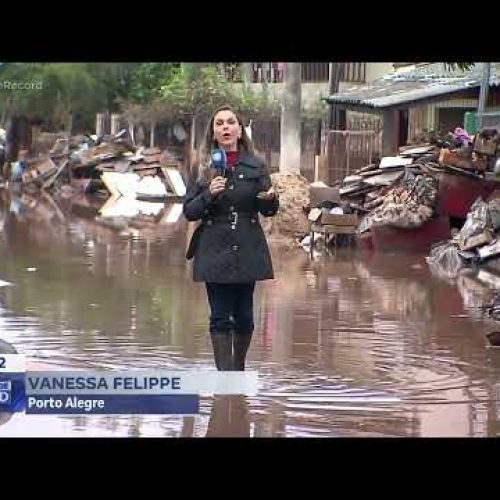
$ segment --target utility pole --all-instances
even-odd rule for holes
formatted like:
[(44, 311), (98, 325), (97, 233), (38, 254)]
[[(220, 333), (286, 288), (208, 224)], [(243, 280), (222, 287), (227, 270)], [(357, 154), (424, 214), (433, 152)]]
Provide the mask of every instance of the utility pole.
[(282, 97), (281, 113), (280, 152), (280, 162), (279, 171), (282, 173), (300, 173), (301, 149), (301, 118), (300, 114), (301, 108), (301, 63), (285, 63), (284, 68), (284, 81)]
[(491, 63), (483, 63), (483, 72), (480, 90), (478, 109), (478, 130), (481, 130), (483, 127), (483, 117), (487, 103), (490, 80)]
[[(329, 63), (329, 95), (337, 94), (339, 89), (340, 69), (340, 63)], [(332, 103), (330, 103), (329, 106), (330, 107), (328, 119), (328, 129), (333, 130), (338, 128), (338, 110), (336, 106)]]

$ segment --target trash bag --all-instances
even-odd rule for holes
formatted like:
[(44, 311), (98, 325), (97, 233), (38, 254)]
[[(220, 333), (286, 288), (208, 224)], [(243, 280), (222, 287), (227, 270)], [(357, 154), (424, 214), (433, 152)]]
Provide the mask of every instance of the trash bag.
[(453, 133), (454, 138), (462, 145), (466, 145), (466, 146), (472, 143), (472, 138), (467, 132), (467, 131), (459, 127), (456, 127)]
[(460, 270), (466, 266), (465, 262), (459, 254), (459, 250), (451, 241), (445, 241), (447, 242), (440, 243), (432, 247), (429, 255), (426, 260), (432, 272), (438, 276), (448, 279), (453, 279), (457, 277)]

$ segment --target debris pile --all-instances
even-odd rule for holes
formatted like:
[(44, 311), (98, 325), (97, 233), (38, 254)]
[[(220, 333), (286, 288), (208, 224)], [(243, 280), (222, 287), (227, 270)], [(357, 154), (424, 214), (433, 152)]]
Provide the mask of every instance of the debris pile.
[[(134, 192), (146, 198), (166, 199), (168, 197), (182, 197), (185, 193), (185, 186), (177, 167), (178, 159), (157, 148), (136, 148), (129, 139), (125, 129), (115, 135), (63, 137), (57, 135), (52, 137), (55, 141), (48, 153), (34, 158), (25, 158), (20, 156), (19, 161), (13, 163), (11, 169), (11, 179), (19, 189), (31, 192), (38, 190), (60, 190), (63, 186), (70, 185), (74, 190), (82, 192), (100, 192), (105, 195), (122, 195), (131, 194), (130, 190), (126, 193), (117, 188), (115, 181), (121, 185), (126, 185), (120, 177), (125, 174), (133, 176), (139, 186)], [(113, 173), (116, 177), (109, 177), (106, 183), (103, 175)]]
[(357, 231), (359, 240), (369, 248), (389, 248), (394, 244), (403, 248), (410, 248), (411, 238), (417, 238), (417, 232), (412, 236), (406, 229), (416, 229), (421, 243), (418, 248), (426, 249), (441, 240), (448, 239), (450, 234), (450, 218), (458, 220), (465, 218), (473, 202), (479, 197), (486, 199), (500, 184), (495, 176), (500, 173), (500, 134), (494, 129), (484, 129), (475, 136), (471, 136), (463, 129), (458, 128), (441, 137), (429, 137), (428, 142), (400, 148), (398, 156), (384, 157), (344, 178), (340, 190), (341, 201), (348, 204), (352, 211), (362, 217)]
[(384, 157), (380, 161), (369, 165), (344, 178), (340, 193), (343, 199), (347, 200), (358, 211), (367, 213), (382, 204), (387, 193), (401, 181), (405, 172), (409, 171), (415, 175), (423, 175), (440, 177), (436, 174), (445, 173), (464, 175), (470, 178), (484, 178), (486, 171), (493, 172), (496, 157), (500, 155), (500, 136), (487, 128), (473, 138), (460, 128), (456, 128), (453, 133), (449, 133), (442, 138), (436, 137), (432, 138), (432, 143), (400, 148), (399, 155), (394, 157)]
[(461, 230), (451, 240), (440, 243), (432, 249), (427, 260), (430, 266), (439, 273), (450, 278), (455, 278), (461, 268), (469, 266), (480, 266), (484, 264), (500, 264), (500, 199), (493, 199), (487, 203), (479, 197), (474, 203)]

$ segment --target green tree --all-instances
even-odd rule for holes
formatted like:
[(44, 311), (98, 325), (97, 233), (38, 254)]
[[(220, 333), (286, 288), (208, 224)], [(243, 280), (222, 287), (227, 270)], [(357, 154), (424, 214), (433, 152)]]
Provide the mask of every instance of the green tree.
[(0, 67), (0, 76), (3, 81), (30, 83), (35, 84), (33, 88), (20, 90), (3, 90), (0, 94), (0, 107), (3, 117), (13, 114), (22, 114), (32, 117), (43, 117), (50, 128), (56, 128), (62, 125), (70, 132), (72, 125), (72, 116), (79, 115), (82, 122), (88, 125), (92, 124), (95, 118), (95, 113), (104, 109), (117, 110), (119, 104), (118, 97), (125, 92), (127, 87), (123, 80), (123, 70), (120, 64), (96, 63), (6, 63)]
[(191, 124), (193, 131), (199, 117), (225, 102), (234, 106), (243, 113), (266, 114), (279, 112), (277, 104), (265, 93), (254, 93), (246, 85), (229, 83), (215, 64), (145, 63), (6, 63), (0, 66), (0, 77), (2, 81), (40, 82), (43, 87), (16, 91), (0, 90), (0, 114), (3, 118), (15, 114), (23, 114), (29, 117), (42, 117), (48, 129), (52, 130), (62, 127), (71, 133), (73, 118), (77, 117), (84, 128), (93, 128), (96, 113), (101, 111), (124, 112), (132, 124), (140, 122), (151, 127), (153, 140), (155, 123), (163, 119), (179, 119)]
[(254, 93), (245, 85), (235, 85), (227, 81), (215, 65), (186, 64), (179, 68), (175, 69), (169, 82), (162, 87), (162, 93), (161, 102), (171, 114), (181, 119), (190, 120), (191, 152), (193, 152), (197, 126), (200, 117), (209, 113), (219, 106), (226, 104), (231, 106), (238, 110), (244, 115), (252, 113), (256, 114), (273, 113), (278, 112), (278, 103), (271, 100), (267, 94)]
[(162, 93), (162, 87), (174, 76), (176, 69), (180, 66), (179, 63), (140, 63), (131, 67), (127, 73), (127, 80), (128, 85), (126, 98), (129, 102), (146, 104), (161, 97)]

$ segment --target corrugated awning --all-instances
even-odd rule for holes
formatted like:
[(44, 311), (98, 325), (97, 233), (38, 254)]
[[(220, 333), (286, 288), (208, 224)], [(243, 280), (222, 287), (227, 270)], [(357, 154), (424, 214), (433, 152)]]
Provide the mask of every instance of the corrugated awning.
[[(330, 95), (323, 99), (329, 103), (336, 104), (346, 107), (365, 108), (379, 110), (415, 103), (423, 103), (427, 101), (437, 100), (445, 96), (480, 86), (482, 74), (482, 64), (476, 64), (471, 71), (449, 72), (431, 72), (438, 64), (432, 64), (411, 70), (390, 75), (367, 85), (352, 88), (348, 91)], [(500, 69), (497, 62), (491, 66), (490, 86), (500, 86)], [(442, 67), (445, 66), (441, 63), (437, 63)]]

